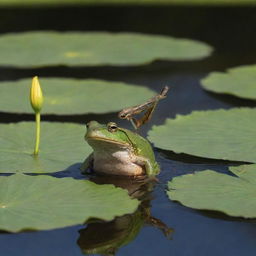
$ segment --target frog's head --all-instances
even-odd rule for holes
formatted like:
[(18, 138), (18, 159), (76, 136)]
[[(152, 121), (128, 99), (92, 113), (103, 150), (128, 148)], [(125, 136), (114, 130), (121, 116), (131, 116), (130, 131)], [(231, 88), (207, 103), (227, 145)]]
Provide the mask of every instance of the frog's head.
[(87, 127), (87, 131), (85, 135), (85, 139), (90, 145), (94, 142), (98, 142), (114, 144), (122, 146), (129, 146), (131, 143), (127, 135), (127, 132), (124, 131), (124, 129), (118, 127), (116, 123), (110, 121), (107, 125), (103, 125), (95, 121), (91, 121), (86, 125)]

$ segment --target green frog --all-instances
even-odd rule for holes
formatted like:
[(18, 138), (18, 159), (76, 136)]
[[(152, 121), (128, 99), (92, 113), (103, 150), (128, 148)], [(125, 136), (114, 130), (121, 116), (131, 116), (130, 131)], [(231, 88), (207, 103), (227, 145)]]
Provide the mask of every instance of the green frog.
[(155, 159), (154, 153), (150, 144), (146, 139), (136, 133), (126, 129), (118, 127), (116, 123), (110, 122), (106, 125), (102, 125), (95, 121), (90, 121), (87, 125), (87, 131), (84, 138), (93, 149), (93, 153), (85, 160), (80, 169), (85, 173), (88, 168), (92, 168), (94, 171), (110, 175), (139, 176), (153, 176), (159, 173), (160, 169)]

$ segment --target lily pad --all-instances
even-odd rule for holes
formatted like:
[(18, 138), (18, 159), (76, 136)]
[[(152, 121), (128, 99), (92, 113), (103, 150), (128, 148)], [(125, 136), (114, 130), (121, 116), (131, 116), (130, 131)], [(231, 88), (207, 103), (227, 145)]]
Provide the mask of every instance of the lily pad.
[(0, 173), (46, 173), (62, 171), (75, 164), (83, 162), (86, 157), (91, 153), (91, 149), (84, 140), (84, 135), (86, 130), (85, 126), (76, 124), (65, 123), (45, 122), (41, 122), (41, 139), (39, 156), (34, 158), (33, 153), (35, 141), (35, 126), (34, 122), (20, 122), (22, 123), (0, 124)]
[(249, 99), (256, 100), (256, 65), (247, 65), (249, 66), (244, 66), (228, 69), (226, 73), (220, 72), (214, 72), (210, 73), (207, 77), (201, 80), (201, 83), (204, 89), (217, 93), (221, 93), (230, 94), (239, 97)]
[(147, 35), (132, 33), (118, 33), (96, 32), (85, 33), (77, 32), (36, 32), (14, 33), (7, 34), (0, 36), (0, 65), (20, 67), (38, 67), (59, 65), (80, 66), (117, 65), (125, 66), (147, 64), (157, 59), (170, 60), (185, 60), (200, 59), (211, 54), (212, 48), (204, 43), (187, 39), (179, 39), (165, 36)]
[(232, 216), (248, 218), (256, 218), (256, 202), (255, 198), (256, 188), (256, 164), (251, 165), (245, 165), (229, 169), (238, 177), (236, 177), (209, 170), (203, 171), (176, 177), (168, 183), (169, 190), (167, 193), (170, 199), (181, 202), (184, 205), (193, 208), (198, 209), (220, 211)]
[(188, 115), (183, 116), (177, 115), (176, 119), (167, 119), (164, 125), (158, 126), (153, 126), (152, 130), (149, 133), (149, 140), (153, 142), (155, 146), (167, 150), (171, 150), (177, 153), (185, 153), (202, 157), (227, 160), (251, 162), (256, 162), (256, 139), (255, 135), (256, 127), (256, 109), (248, 108), (234, 108), (229, 110), (225, 110), (195, 111)]
[[(40, 82), (44, 95), (44, 101), (42, 111), (43, 114), (72, 114), (95, 113), (105, 113), (118, 111), (125, 107), (138, 104), (155, 95), (155, 92), (145, 87), (122, 83), (123, 82), (110, 82), (99, 80), (88, 79), (84, 80), (60, 78), (42, 78)], [(16, 81), (0, 82), (0, 110), (5, 112), (26, 113), (33, 113), (28, 97), (31, 84), (31, 79), (23, 79)]]
[(97, 218), (105, 220), (110, 220), (117, 216), (134, 212), (138, 205), (138, 201), (130, 199), (126, 190), (116, 188), (112, 185), (97, 185), (89, 181), (81, 180), (76, 180), (72, 178), (56, 178), (44, 175), (38, 176), (31, 176), (20, 174), (16, 174), (8, 177), (0, 177), (0, 229), (15, 232), (23, 230), (44, 230), (69, 226), (73, 225), (82, 224), (87, 220), (91, 218)]

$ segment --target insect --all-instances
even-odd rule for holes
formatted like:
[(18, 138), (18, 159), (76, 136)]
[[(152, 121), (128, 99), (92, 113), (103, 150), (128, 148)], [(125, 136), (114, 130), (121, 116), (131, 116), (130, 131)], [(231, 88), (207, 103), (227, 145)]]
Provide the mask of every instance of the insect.
[[(153, 113), (157, 105), (160, 100), (166, 98), (166, 96), (169, 90), (169, 86), (164, 86), (160, 93), (149, 99), (149, 100), (142, 104), (137, 105), (132, 107), (126, 108), (119, 112), (118, 117), (121, 119), (126, 119), (130, 121), (136, 130), (151, 119)], [(134, 118), (134, 114), (135, 115), (142, 113), (143, 112), (145, 113), (138, 119)]]

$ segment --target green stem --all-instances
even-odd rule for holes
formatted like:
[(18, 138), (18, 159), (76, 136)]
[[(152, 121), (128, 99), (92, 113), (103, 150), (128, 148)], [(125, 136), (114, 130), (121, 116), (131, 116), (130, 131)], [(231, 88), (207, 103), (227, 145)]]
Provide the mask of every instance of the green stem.
[(40, 112), (36, 112), (36, 117), (35, 115), (36, 123), (36, 140), (34, 152), (34, 155), (38, 155), (39, 151), (40, 137)]

